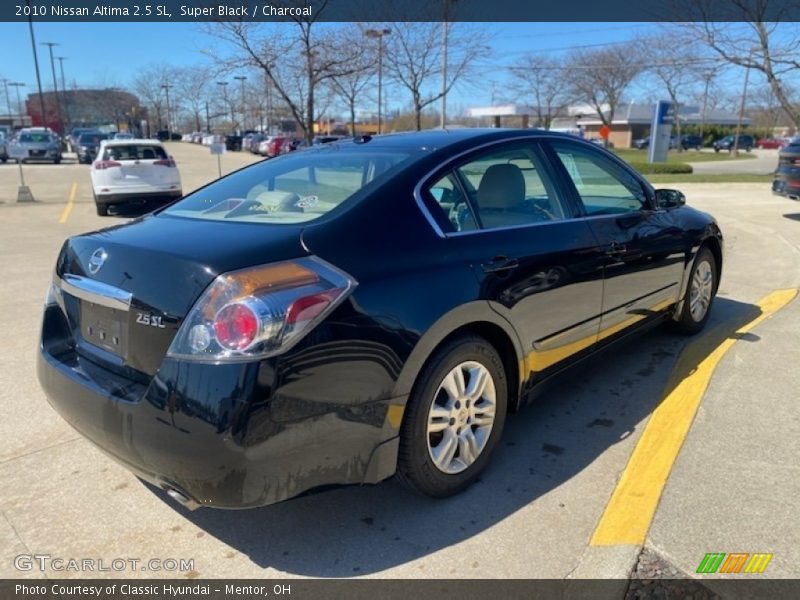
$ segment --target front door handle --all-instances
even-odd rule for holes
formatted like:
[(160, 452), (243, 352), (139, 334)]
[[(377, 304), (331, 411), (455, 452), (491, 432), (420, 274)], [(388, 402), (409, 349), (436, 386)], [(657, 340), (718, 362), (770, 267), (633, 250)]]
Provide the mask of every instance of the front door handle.
[(503, 256), (499, 256), (486, 263), (482, 263), (481, 266), (482, 270), (486, 273), (492, 273), (513, 270), (519, 266), (519, 261), (514, 258), (510, 258)]

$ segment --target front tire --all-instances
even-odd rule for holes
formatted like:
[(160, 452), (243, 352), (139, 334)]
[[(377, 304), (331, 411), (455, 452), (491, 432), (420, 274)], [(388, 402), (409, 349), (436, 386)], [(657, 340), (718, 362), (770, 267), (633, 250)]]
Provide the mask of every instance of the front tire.
[(693, 335), (702, 330), (708, 320), (718, 285), (718, 268), (714, 254), (704, 245), (698, 252), (695, 258), (686, 292), (684, 296), (681, 311), (675, 320), (675, 329), (680, 333), (687, 335)]
[(401, 430), (398, 463), (398, 478), (420, 493), (434, 497), (446, 497), (456, 494), (471, 485), (486, 467), (501, 436), (507, 410), (508, 387), (506, 374), (500, 357), (492, 345), (482, 338), (475, 336), (464, 336), (455, 339), (437, 351), (419, 376), (407, 405)]

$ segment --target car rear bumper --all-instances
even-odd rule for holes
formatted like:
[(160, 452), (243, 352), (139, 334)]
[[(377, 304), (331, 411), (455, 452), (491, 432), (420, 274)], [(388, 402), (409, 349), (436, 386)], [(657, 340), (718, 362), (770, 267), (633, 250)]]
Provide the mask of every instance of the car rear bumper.
[(24, 158), (21, 160), (28, 161), (48, 161), (61, 160), (62, 156), (60, 151), (46, 151), (41, 153), (30, 153)]
[(183, 195), (181, 190), (175, 190), (153, 191), (151, 187), (148, 191), (117, 191), (113, 193), (96, 193), (96, 202), (108, 205), (127, 203), (138, 201), (159, 201), (170, 202), (179, 198)]
[[(383, 398), (386, 386), (376, 386), (371, 392), (361, 389), (362, 398), (335, 392), (338, 384), (330, 379), (331, 371), (310, 366), (288, 376), (294, 367), (274, 358), (252, 363), (212, 364), (182, 362), (167, 358), (154, 378), (129, 379), (109, 369), (67, 343), (66, 324), (58, 305), (46, 307), (36, 372), (50, 404), (70, 425), (122, 465), (190, 507), (248, 508), (279, 502), (320, 486), (374, 483), (393, 475), (396, 464), (398, 418), (388, 407), (398, 402)], [(347, 365), (338, 364), (334, 371), (347, 374)]]
[(794, 180), (789, 180), (780, 178), (776, 178), (772, 184), (772, 192), (778, 195), (787, 196), (796, 199), (800, 198), (800, 179)]

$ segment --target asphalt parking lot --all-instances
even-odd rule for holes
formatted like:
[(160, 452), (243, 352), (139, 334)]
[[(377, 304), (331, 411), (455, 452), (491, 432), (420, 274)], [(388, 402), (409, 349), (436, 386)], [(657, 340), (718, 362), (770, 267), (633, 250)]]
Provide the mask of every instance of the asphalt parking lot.
[[(376, 486), (342, 488), (255, 510), (188, 512), (145, 485), (78, 436), (48, 405), (35, 378), (34, 359), (43, 297), (58, 249), (68, 235), (124, 222), (124, 217), (96, 217), (87, 166), (68, 161), (60, 165), (24, 165), (25, 178), (38, 202), (16, 204), (17, 165), (0, 165), (0, 281), (0, 325), (6, 335), (0, 351), (0, 401), (5, 408), (0, 424), (0, 577), (84, 576), (199, 577), (426, 577), (507, 578), (628, 577), (642, 545), (663, 558), (673, 576), (693, 573), (708, 552), (772, 552), (766, 575), (777, 578), (800, 577), (800, 520), (796, 519), (800, 484), (800, 414), (797, 403), (800, 380), (796, 367), (800, 345), (800, 303), (792, 298), (800, 283), (800, 203), (771, 195), (767, 184), (678, 184), (692, 206), (714, 213), (726, 237), (726, 259), (718, 298), (706, 332), (690, 341), (658, 330), (594, 361), (554, 388), (540, 402), (510, 417), (494, 462), (480, 482), (458, 497), (438, 501), (416, 496), (392, 480)], [(193, 559), (192, 569), (178, 573), (159, 571), (89, 572), (19, 571), (13, 559), (23, 553), (60, 557)], [(169, 145), (180, 167), (185, 193), (216, 177), (217, 161), (204, 147), (175, 143)], [(641, 538), (627, 533), (625, 486), (633, 482), (655, 499)], [(637, 448), (645, 431), (676, 446), (677, 460), (662, 479), (630, 457), (651, 460), (646, 444)], [(258, 159), (251, 154), (231, 153), (222, 156), (223, 174)]]

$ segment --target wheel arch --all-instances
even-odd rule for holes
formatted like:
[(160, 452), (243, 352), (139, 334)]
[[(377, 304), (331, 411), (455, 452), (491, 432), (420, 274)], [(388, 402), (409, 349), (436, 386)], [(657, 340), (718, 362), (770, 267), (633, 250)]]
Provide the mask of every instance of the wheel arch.
[(431, 359), (441, 347), (460, 336), (475, 335), (484, 339), (496, 349), (502, 361), (508, 385), (508, 411), (514, 411), (518, 407), (520, 386), (520, 367), (523, 355), (521, 343), (511, 324), (489, 307), (488, 302), (476, 301), (464, 305), (452, 311), (437, 321), (423, 336), (416, 345), (403, 367), (395, 385), (394, 396), (409, 396), (418, 383), (419, 375)]

